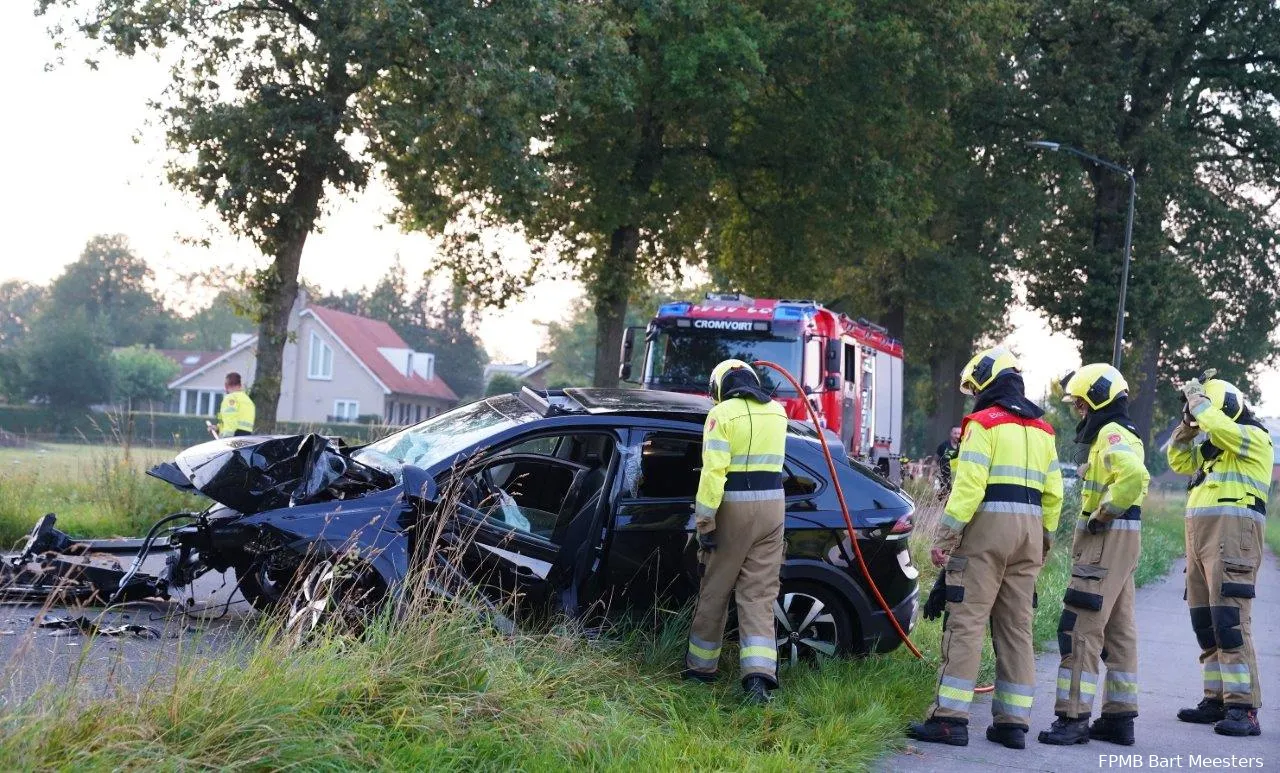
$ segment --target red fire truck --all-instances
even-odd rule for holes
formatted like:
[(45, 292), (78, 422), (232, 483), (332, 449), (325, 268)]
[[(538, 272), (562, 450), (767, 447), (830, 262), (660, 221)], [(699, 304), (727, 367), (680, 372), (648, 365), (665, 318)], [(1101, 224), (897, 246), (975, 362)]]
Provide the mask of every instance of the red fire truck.
[(644, 331), (646, 345), (640, 382), (644, 388), (705, 394), (710, 370), (723, 359), (768, 360), (782, 365), (800, 381), (806, 394), (798, 396), (788, 383), (769, 370), (760, 374), (793, 419), (809, 420), (802, 400), (810, 399), (823, 425), (838, 436), (850, 456), (879, 466), (894, 479), (899, 478), (898, 461), (902, 442), (903, 351), (901, 342), (889, 336), (883, 327), (827, 309), (815, 301), (755, 299), (739, 294), (712, 294), (699, 303), (675, 302), (663, 304), (647, 328), (628, 328), (622, 344), (622, 378), (630, 380), (636, 332)]

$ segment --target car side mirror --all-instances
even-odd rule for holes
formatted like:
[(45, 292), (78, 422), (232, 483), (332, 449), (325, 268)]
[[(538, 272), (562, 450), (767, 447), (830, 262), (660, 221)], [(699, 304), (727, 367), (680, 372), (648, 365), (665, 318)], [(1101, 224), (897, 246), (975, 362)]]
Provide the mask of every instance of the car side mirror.
[(645, 329), (637, 326), (629, 326), (624, 331), (621, 343), (620, 356), (620, 362), (618, 374), (620, 380), (630, 383), (638, 383), (632, 380), (632, 361), (634, 354), (636, 332)]
[(406, 465), (402, 470), (403, 487), (407, 496), (433, 504), (438, 501), (439, 491), (436, 481), (422, 468), (412, 465)]

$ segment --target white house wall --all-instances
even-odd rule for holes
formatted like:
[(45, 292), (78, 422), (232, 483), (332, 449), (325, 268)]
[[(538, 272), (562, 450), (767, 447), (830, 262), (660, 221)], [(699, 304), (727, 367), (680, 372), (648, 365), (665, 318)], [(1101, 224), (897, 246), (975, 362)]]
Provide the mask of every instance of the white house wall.
[[(294, 319), (297, 326), (295, 339), (286, 345), (283, 371), (292, 375), (284, 378), (279, 410), (281, 419), (309, 423), (321, 423), (334, 414), (335, 400), (354, 400), (359, 403), (358, 414), (383, 414), (385, 393), (382, 388), (362, 365), (312, 315)], [(312, 379), (308, 375), (310, 338), (314, 331), (333, 351), (332, 380)]]

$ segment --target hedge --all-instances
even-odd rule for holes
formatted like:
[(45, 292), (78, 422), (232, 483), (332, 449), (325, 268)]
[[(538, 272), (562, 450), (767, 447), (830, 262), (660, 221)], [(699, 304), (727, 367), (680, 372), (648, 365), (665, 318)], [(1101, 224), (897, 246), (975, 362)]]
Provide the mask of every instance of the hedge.
[[(132, 414), (132, 433), (126, 432), (128, 425), (124, 412), (107, 413), (95, 411), (82, 414), (61, 413), (47, 408), (24, 406), (0, 405), (0, 430), (35, 441), (104, 444), (119, 444), (129, 433), (133, 444), (167, 447), (187, 447), (209, 439), (204, 417), (163, 413), (137, 412)], [(390, 427), (362, 424), (309, 424), (297, 422), (278, 422), (278, 431), (283, 434), (300, 434), (311, 432), (342, 437), (350, 444), (362, 444), (389, 434)]]

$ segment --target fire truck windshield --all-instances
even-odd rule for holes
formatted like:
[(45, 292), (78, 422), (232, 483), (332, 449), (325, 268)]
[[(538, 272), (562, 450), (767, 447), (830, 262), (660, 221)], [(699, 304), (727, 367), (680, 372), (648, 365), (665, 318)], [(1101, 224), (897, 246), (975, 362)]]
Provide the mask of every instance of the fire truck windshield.
[[(645, 384), (665, 389), (687, 390), (705, 393), (710, 373), (719, 362), (728, 359), (740, 359), (745, 361), (766, 360), (775, 362), (800, 378), (802, 345), (798, 339), (773, 336), (666, 330), (659, 333), (649, 347), (645, 373)], [(794, 396), (794, 390), (773, 371), (760, 372), (765, 387), (779, 395)]]

